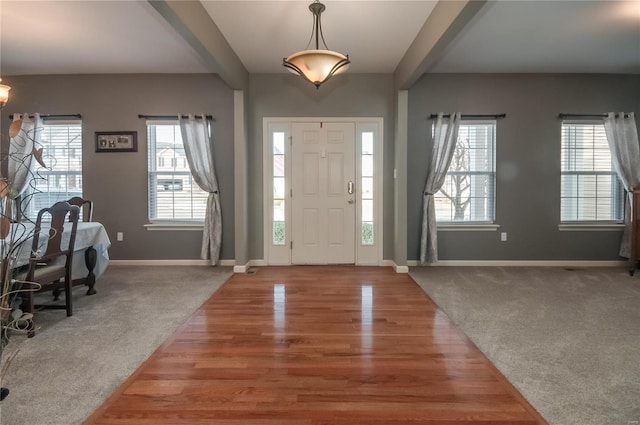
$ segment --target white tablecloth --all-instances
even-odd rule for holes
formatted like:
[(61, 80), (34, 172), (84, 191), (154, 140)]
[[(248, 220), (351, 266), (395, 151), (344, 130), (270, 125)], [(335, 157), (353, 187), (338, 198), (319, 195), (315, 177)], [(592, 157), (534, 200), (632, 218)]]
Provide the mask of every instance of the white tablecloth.
[[(93, 271), (97, 278), (103, 274), (107, 267), (109, 262), (108, 249), (111, 243), (107, 233), (102, 224), (97, 222), (79, 222), (77, 226), (72, 273), (74, 279), (85, 278), (88, 274), (88, 270), (85, 263), (84, 254), (87, 248), (92, 247), (97, 250), (97, 258), (96, 265)], [(15, 229), (16, 237), (30, 236), (23, 244), (23, 249), (19, 250), (15, 265), (18, 266), (27, 264), (29, 260), (30, 252), (32, 246), (33, 224), (15, 224), (11, 226), (20, 226)], [(43, 225), (40, 236), (39, 251), (45, 252), (48, 240), (48, 228)], [(69, 235), (66, 230), (70, 230), (71, 223), (67, 223), (63, 234), (62, 247), (68, 245)]]

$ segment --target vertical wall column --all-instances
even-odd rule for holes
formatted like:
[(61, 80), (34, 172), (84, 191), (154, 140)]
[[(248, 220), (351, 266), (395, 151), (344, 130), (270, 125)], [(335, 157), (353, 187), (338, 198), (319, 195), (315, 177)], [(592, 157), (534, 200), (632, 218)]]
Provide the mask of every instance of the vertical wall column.
[(235, 220), (235, 261), (234, 272), (241, 273), (246, 272), (249, 266), (249, 253), (248, 236), (249, 232), (248, 205), (248, 133), (247, 131), (248, 127), (245, 97), (245, 91), (237, 90), (234, 93), (234, 180), (235, 202), (234, 206)]
[(401, 90), (397, 92), (396, 107), (395, 145), (394, 184), (395, 199), (394, 206), (394, 254), (393, 258), (395, 270), (400, 273), (408, 273), (407, 258), (407, 157), (408, 133), (408, 90)]

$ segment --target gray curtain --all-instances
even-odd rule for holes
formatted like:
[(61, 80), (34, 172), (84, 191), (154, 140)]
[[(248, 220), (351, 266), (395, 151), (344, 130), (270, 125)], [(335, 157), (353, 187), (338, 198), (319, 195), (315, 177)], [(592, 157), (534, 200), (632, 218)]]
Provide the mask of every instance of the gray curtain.
[(640, 184), (640, 149), (637, 130), (634, 113), (629, 114), (609, 112), (604, 120), (605, 131), (609, 147), (611, 152), (614, 168), (618, 176), (625, 188), (628, 194), (625, 206), (625, 227), (622, 242), (620, 249), (620, 255), (628, 258), (630, 254), (630, 192)]
[(40, 145), (43, 123), (39, 114), (33, 114), (33, 118), (30, 118), (29, 114), (14, 114), (14, 119), (11, 128), (14, 133), (10, 139), (8, 163), (8, 174), (7, 178), (10, 185), (17, 195), (21, 195), (27, 188), (33, 176), (33, 170), (35, 165), (33, 159), (33, 151)]
[(423, 195), (423, 210), (422, 229), (420, 249), (420, 258), (421, 264), (432, 263), (438, 260), (436, 219), (435, 214), (434, 194), (438, 192), (443, 184), (455, 150), (461, 117), (460, 112), (452, 113), (450, 118), (444, 118), (442, 113), (438, 113), (435, 126), (431, 161)]
[(220, 198), (218, 184), (215, 172), (212, 141), (209, 135), (209, 123), (201, 113), (202, 119), (196, 119), (193, 114), (189, 114), (187, 119), (179, 115), (180, 126), (187, 159), (193, 178), (201, 189), (209, 193), (205, 218), (201, 254), (201, 259), (210, 259), (211, 265), (216, 265), (219, 259), (221, 246), (222, 226)]
[(34, 155), (40, 155), (42, 151), (39, 147), (43, 128), (43, 123), (42, 119), (38, 113), (32, 114), (33, 118), (27, 113), (23, 114), (14, 114), (13, 122), (10, 126), (10, 140), (7, 165), (7, 181), (11, 191), (11, 197), (15, 199), (10, 212), (11, 218), (20, 221), (23, 217), (22, 211), (25, 207), (22, 200), (23, 196), (34, 176), (35, 161)]

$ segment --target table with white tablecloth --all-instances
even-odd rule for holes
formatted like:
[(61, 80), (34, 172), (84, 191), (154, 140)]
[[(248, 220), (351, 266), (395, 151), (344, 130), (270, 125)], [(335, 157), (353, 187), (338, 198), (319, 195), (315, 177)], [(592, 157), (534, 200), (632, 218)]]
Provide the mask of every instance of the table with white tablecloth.
[[(89, 288), (87, 294), (95, 293), (94, 285), (96, 279), (102, 275), (108, 266), (109, 261), (108, 250), (111, 244), (109, 237), (103, 225), (97, 222), (79, 222), (77, 226), (72, 269), (73, 284), (86, 284)], [(17, 227), (11, 231), (18, 237), (26, 237), (23, 243), (23, 248), (17, 251), (16, 266), (26, 265), (29, 261), (30, 251), (32, 246), (33, 224), (21, 224), (11, 225)], [(46, 251), (49, 229), (44, 222), (39, 237), (38, 251), (42, 252)], [(62, 237), (62, 247), (68, 246), (71, 223), (65, 223), (65, 230)]]

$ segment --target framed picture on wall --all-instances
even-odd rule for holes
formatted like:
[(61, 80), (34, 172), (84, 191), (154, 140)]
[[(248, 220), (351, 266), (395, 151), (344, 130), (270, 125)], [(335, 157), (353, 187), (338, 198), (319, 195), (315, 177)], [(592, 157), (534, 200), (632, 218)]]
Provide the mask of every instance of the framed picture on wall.
[(96, 152), (137, 152), (137, 131), (113, 131), (111, 132), (95, 132), (96, 148)]

